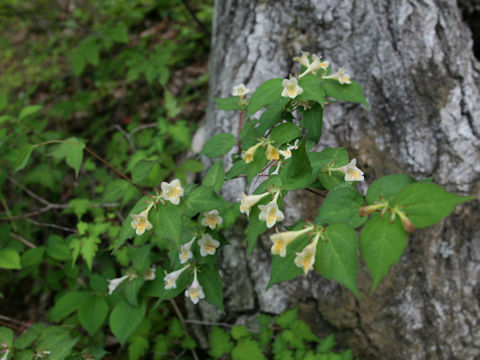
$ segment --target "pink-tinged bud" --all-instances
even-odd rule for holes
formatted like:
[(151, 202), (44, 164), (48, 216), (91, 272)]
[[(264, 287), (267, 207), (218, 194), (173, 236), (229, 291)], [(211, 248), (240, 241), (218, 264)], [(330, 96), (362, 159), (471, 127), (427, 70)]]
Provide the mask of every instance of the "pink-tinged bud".
[(411, 233), (415, 231), (415, 226), (406, 216), (402, 216), (401, 218), (401, 222), (404, 229), (407, 233)]
[(386, 204), (373, 204), (375, 205), (370, 205), (361, 207), (359, 210), (359, 215), (363, 217), (368, 216), (377, 210), (378, 209), (387, 207), (386, 206)]

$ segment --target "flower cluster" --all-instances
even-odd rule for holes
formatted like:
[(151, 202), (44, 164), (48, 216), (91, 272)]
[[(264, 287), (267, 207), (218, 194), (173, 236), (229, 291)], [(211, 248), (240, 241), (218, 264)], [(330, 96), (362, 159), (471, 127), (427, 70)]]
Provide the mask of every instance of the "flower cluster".
[[(127, 271), (126, 275), (125, 275), (121, 277), (112, 279), (108, 279), (108, 292), (110, 296), (124, 281), (128, 279), (130, 281), (137, 278), (138, 277), (135, 271)], [(156, 267), (154, 264), (152, 267), (148, 269), (143, 273), (143, 277), (145, 281), (153, 281), (156, 277)]]
[(183, 196), (184, 190), (181, 185), (180, 181), (177, 179), (175, 179), (169, 183), (165, 182), (161, 182), (161, 187), (162, 191), (160, 195), (154, 196), (152, 197), (153, 199), (146, 209), (139, 214), (129, 214), (132, 218), (131, 227), (135, 230), (137, 235), (141, 235), (147, 230), (152, 229), (152, 225), (148, 219), (149, 212), (154, 205), (159, 201), (169, 201), (173, 204), (178, 205), (180, 202), (180, 197)]
[(242, 152), (241, 156), (247, 164), (248, 163), (252, 162), (254, 157), (255, 153), (259, 147), (266, 147), (265, 152), (266, 159), (270, 161), (277, 162), (280, 166), (281, 156), (285, 160), (289, 159), (292, 155), (292, 150), (298, 150), (298, 139), (296, 140), (294, 145), (287, 144), (287, 146), (285, 149), (281, 149), (274, 146), (271, 141), (266, 139), (262, 139), (256, 144), (247, 149), (247, 150)]
[[(265, 221), (268, 228), (272, 228), (276, 223), (284, 220), (284, 214), (279, 208), (277, 203), (280, 192), (278, 189), (275, 193), (274, 198), (270, 202), (265, 205), (259, 205), (260, 212), (259, 216), (259, 220)], [(266, 192), (258, 195), (247, 195), (244, 193), (242, 193), (242, 197), (240, 205), (240, 212), (249, 215), (250, 213), (250, 209), (259, 202), (259, 201), (271, 193)]]

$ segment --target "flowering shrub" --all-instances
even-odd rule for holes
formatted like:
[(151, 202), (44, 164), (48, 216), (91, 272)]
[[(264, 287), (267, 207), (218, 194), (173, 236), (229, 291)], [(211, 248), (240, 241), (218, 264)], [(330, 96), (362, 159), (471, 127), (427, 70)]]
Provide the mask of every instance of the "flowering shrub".
[[(73, 268), (83, 259), (90, 271), (97, 256), (114, 257), (123, 267), (121, 274), (108, 276), (108, 290), (104, 273), (93, 281), (92, 291), (78, 290), (61, 294), (52, 310), (52, 319), (59, 321), (78, 311), (80, 325), (92, 336), (100, 329), (111, 309), (108, 327), (122, 345), (144, 320), (153, 298), (157, 304), (183, 294), (195, 305), (204, 300), (215, 305), (223, 312), (222, 282), (217, 266), (218, 250), (228, 245), (222, 230), (231, 228), (240, 216), (248, 217), (247, 242), (247, 256), (251, 254), (260, 236), (270, 230), (272, 265), (268, 288), (277, 283), (305, 275), (314, 270), (327, 279), (335, 279), (359, 298), (356, 282), (358, 263), (358, 247), (372, 278), (372, 291), (399, 260), (407, 244), (408, 233), (438, 223), (459, 204), (473, 198), (451, 194), (429, 180), (418, 181), (404, 174), (389, 175), (373, 182), (364, 197), (354, 186), (367, 176), (343, 148), (324, 148), (319, 151), (315, 146), (321, 139), (323, 111), (334, 101), (348, 101), (369, 106), (360, 87), (342, 67), (333, 74), (331, 64), (315, 55), (304, 53), (293, 59), (300, 64), (299, 75), (292, 75), (287, 79), (275, 78), (266, 81), (251, 94), (244, 84), (233, 86), (233, 96), (215, 99), (219, 109), (238, 112), (238, 137), (225, 133), (215, 135), (204, 144), (201, 154), (214, 159), (231, 153), (231, 166), (225, 168), (219, 158), (205, 175), (201, 184), (188, 184), (175, 178), (140, 198), (124, 220), (120, 229), (112, 235), (108, 254), (100, 252), (100, 235), (108, 231), (108, 223), (98, 218), (92, 223), (79, 222), (78, 233), (71, 236), (64, 247)], [(52, 155), (62, 159), (78, 173), (85, 151), (92, 153), (79, 138), (24, 145), (17, 159), (15, 171), (24, 169), (33, 150), (46, 146), (56, 146)], [(307, 190), (324, 198), (314, 221), (303, 219), (291, 226), (284, 228), (285, 211), (283, 201), (288, 191)], [(229, 203), (220, 194), (224, 183), (238, 177), (245, 177), (249, 188), (239, 195), (239, 202)], [(263, 179), (258, 187), (252, 188), (253, 179)]]

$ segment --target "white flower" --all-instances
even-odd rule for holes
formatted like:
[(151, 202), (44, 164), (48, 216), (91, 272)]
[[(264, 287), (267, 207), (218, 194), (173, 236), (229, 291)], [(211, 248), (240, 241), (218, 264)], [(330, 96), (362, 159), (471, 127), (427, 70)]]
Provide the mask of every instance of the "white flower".
[(278, 149), (269, 143), (266, 150), (266, 157), (268, 160), (272, 160), (277, 161), (280, 159), (280, 153)]
[(151, 281), (155, 280), (156, 276), (156, 267), (154, 264), (152, 267), (146, 270), (143, 276), (145, 281)]
[(216, 228), (216, 225), (219, 225), (223, 223), (223, 219), (222, 218), (219, 214), (218, 210), (213, 210), (203, 214), (203, 218), (201, 222), (202, 225), (210, 227), (212, 230)]
[(254, 160), (253, 159), (256, 149), (264, 144), (263, 141), (262, 141), (251, 147), (246, 151), (242, 152), (242, 153), (241, 157), (246, 161), (244, 162), (249, 163)]
[(184, 191), (179, 180), (175, 179), (169, 183), (165, 182), (162, 182), (161, 185), (162, 192), (161, 195), (164, 199), (170, 201), (172, 204), (177, 205), (180, 203), (180, 197), (183, 195)]
[(324, 79), (333, 79), (337, 80), (340, 84), (350, 84), (351, 82), (350, 75), (346, 73), (344, 68), (342, 67), (335, 73), (327, 76), (323, 76)]
[(294, 57), (293, 60), (298, 62), (302, 65), (308, 68), (310, 65), (309, 57), (310, 53), (308, 52), (302, 52), (301, 57)]
[(7, 348), (0, 360), (7, 360), (8, 355), (9, 353), (9, 349)]
[(259, 215), (259, 220), (266, 221), (267, 228), (272, 228), (277, 221), (284, 221), (284, 215), (282, 211), (278, 208), (277, 201), (280, 192), (277, 192), (273, 200), (265, 205), (258, 205), (261, 211)]
[(152, 225), (148, 220), (148, 214), (150, 210), (153, 205), (153, 203), (148, 206), (146, 210), (137, 215), (135, 214), (130, 214), (130, 215), (133, 219), (131, 223), (132, 228), (136, 230), (136, 235), (141, 235), (146, 231), (144, 230), (148, 230), (152, 229)]
[(220, 242), (212, 238), (213, 237), (209, 234), (207, 232), (198, 242), (199, 247), (200, 245), (200, 255), (203, 257), (209, 255), (214, 255), (216, 250), (219, 246)]
[(189, 297), (194, 304), (198, 304), (199, 300), (205, 298), (205, 295), (201, 286), (197, 279), (197, 271), (195, 267), (194, 274), (194, 279), (192, 283), (189, 287), (185, 292), (185, 296)]
[(287, 149), (279, 151), (282, 156), (283, 156), (285, 160), (291, 157), (292, 155), (292, 150), (296, 150), (298, 149), (298, 145), (299, 139), (297, 139), (294, 144), (295, 145), (286, 144), (288, 145)]
[(356, 165), (356, 159), (352, 159), (350, 163), (344, 166), (337, 168), (331, 169), (334, 170), (339, 171), (344, 173), (345, 175), (344, 180), (347, 181), (364, 181), (364, 172), (359, 169)]
[(179, 277), (182, 273), (182, 272), (186, 270), (190, 265), (186, 265), (186, 266), (178, 270), (171, 273), (169, 273), (165, 272), (164, 280), (165, 282), (165, 288), (166, 290), (170, 289), (174, 289), (177, 287), (176, 282)]
[(182, 264), (186, 263), (189, 259), (193, 257), (193, 253), (191, 252), (191, 248), (196, 238), (196, 236), (194, 236), (190, 241), (182, 245), (181, 246), (179, 257), (181, 265)]
[(312, 230), (314, 226), (312, 226), (305, 229), (297, 231), (278, 232), (270, 236), (270, 238), (273, 243), (271, 250), (272, 255), (279, 255), (282, 257), (286, 257), (286, 250), (288, 245), (294, 240), (300, 236)]
[(304, 248), (301, 252), (297, 253), (294, 261), (297, 266), (303, 269), (304, 273), (307, 274), (312, 268), (315, 262), (316, 248), (320, 235), (321, 234), (317, 233), (314, 238), (312, 242)]
[(295, 78), (290, 77), (292, 78), (288, 79), (284, 79), (282, 82), (282, 85), (284, 88), (281, 94), (281, 96), (286, 97), (288, 97), (292, 99), (303, 93), (303, 89), (299, 86), (298, 85), (298, 80)]
[(250, 91), (248, 88), (247, 89), (243, 83), (238, 85), (237, 85), (233, 87), (233, 90), (232, 95), (235, 96), (243, 96), (249, 93)]
[(129, 275), (126, 275), (119, 278), (111, 279), (113, 280), (108, 279), (109, 285), (108, 283), (108, 287), (109, 291), (108, 290), (109, 295), (111, 295), (121, 283), (130, 277)]
[(247, 195), (244, 193), (242, 193), (242, 197), (240, 207), (240, 212), (249, 215), (251, 207), (252, 207), (256, 204), (263, 198), (270, 194), (267, 192), (264, 193), (259, 195)]
[(322, 61), (320, 60), (321, 58), (315, 55), (311, 55), (313, 60), (311, 64), (309, 64), (307, 68), (299, 77), (300, 78), (306, 75), (311, 72), (311, 73), (316, 74), (318, 70), (325, 70), (329, 67), (329, 62), (327, 61)]

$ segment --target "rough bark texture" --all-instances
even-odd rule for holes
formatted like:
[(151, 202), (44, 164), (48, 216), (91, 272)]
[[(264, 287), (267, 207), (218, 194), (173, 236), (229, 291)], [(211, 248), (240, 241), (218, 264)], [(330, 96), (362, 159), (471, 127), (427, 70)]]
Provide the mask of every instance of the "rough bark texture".
[[(329, 0), (285, 0), (279, 1), (217, 0), (211, 61), (211, 96), (228, 96), (233, 85), (244, 82), (251, 90), (270, 77), (287, 77), (290, 72), (299, 71), (291, 59), (303, 50), (321, 54), (336, 68), (343, 65), (364, 88), (372, 109), (352, 104), (334, 104), (326, 108), (324, 119), (324, 136), (319, 147), (344, 146), (365, 171), (369, 183), (384, 175), (403, 172), (418, 178), (433, 177), (434, 181), (459, 194), (478, 194), (480, 189), (480, 101), (480, 63), (474, 58), (472, 36), (456, 2), (436, 0), (412, 1), (361, 0), (351, 1)], [(243, 229), (236, 229), (231, 236), (232, 245), (225, 247), (221, 257), (227, 320), (245, 322), (260, 312), (275, 313), (300, 304), (301, 312), (320, 334), (335, 333), (339, 342), (352, 348), (358, 357), (382, 359), (480, 359), (480, 216), (478, 200), (457, 208), (454, 214), (438, 225), (415, 233), (401, 261), (381, 283), (373, 295), (369, 293), (371, 282), (365, 267), (361, 266), (358, 283), (363, 297), (358, 301), (343, 287), (314, 274), (265, 290), (269, 275), (271, 257), (267, 238), (261, 239), (249, 260), (245, 262), (245, 248), (240, 242)], [(304, 192), (291, 195), (286, 207), (288, 225), (303, 216), (314, 217), (320, 200)], [(235, 133), (239, 114), (217, 110), (210, 101), (207, 123), (207, 135), (225, 131)], [(226, 185), (225, 196), (235, 200), (246, 185), (240, 181)], [(204, 304), (199, 316), (219, 319), (220, 315)], [(440, 251), (443, 241), (454, 250), (452, 256)]]

